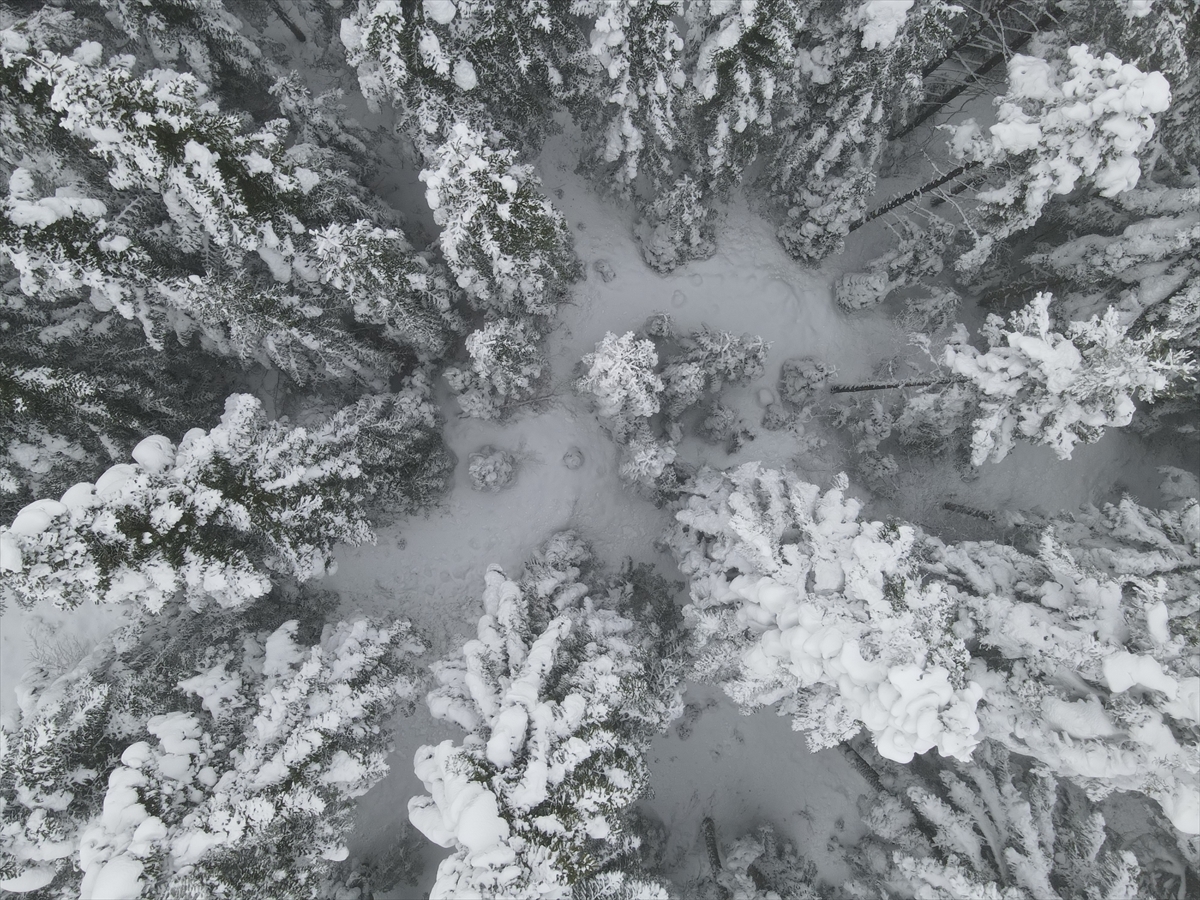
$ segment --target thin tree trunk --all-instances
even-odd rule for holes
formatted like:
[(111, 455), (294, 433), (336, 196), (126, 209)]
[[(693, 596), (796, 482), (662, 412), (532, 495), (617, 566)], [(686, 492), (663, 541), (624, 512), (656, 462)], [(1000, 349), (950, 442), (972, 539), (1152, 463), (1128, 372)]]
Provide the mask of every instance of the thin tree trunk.
[(903, 137), (910, 133), (963, 93), (970, 85), (976, 82), (1002, 62), (1010, 55), (1018, 52), (1032, 39), (1033, 35), (1052, 25), (1056, 21), (1052, 11), (1047, 11), (1034, 25), (1032, 30), (1024, 33), (1020, 40), (1012, 45), (994, 53), (979, 67), (971, 72), (961, 83), (934, 101), (914, 120), (901, 129), (889, 135), (888, 140), (895, 140)]
[(942, 504), (943, 509), (990, 522), (995, 522), (995, 514), (973, 507), (956, 503), (951, 501), (947, 501)]
[(722, 870), (717, 839), (715, 831), (715, 824), (711, 817), (706, 816), (702, 821), (702, 832), (705, 846), (714, 877), (718, 876)]
[(942, 385), (951, 383), (956, 379), (942, 378), (943, 379), (906, 380), (887, 382), (871, 382), (852, 385), (835, 385), (830, 388), (830, 394), (847, 393), (894, 389), (909, 387), (920, 387)]
[(278, 0), (270, 0), (270, 3), (278, 16), (299, 42), (306, 43), (307, 39), (305, 34), (291, 18), (282, 8)]
[[(983, 179), (985, 175), (982, 173), (965, 180), (949, 191), (949, 196), (956, 196), (978, 185)], [(935, 208), (947, 202), (946, 196), (939, 196), (932, 199), (930, 203), (930, 208)]]
[(886, 789), (876, 771), (849, 742), (841, 742), (836, 747), (846, 760), (868, 783), (878, 793), (884, 793)]
[(1012, 4), (1016, 0), (1003, 0), (995, 9), (980, 18), (973, 27), (967, 29), (963, 36), (938, 59), (928, 64), (922, 71), (922, 79), (927, 78), (932, 74), (953, 56), (977, 38), (991, 21), (993, 17), (1003, 12), (1003, 10)]
[(922, 186), (892, 199), (849, 226), (848, 233), (852, 233), (867, 223), (907, 203), (932, 191), (967, 172), (981, 165), (981, 161), (975, 160), (961, 165), (942, 176), (929, 182)]

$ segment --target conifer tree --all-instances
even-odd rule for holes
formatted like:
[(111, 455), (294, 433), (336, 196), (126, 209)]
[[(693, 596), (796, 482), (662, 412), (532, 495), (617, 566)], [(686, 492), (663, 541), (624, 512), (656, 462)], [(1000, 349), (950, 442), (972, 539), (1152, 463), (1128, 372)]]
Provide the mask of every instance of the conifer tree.
[(733, 700), (748, 709), (778, 704), (780, 715), (790, 715), (813, 749), (836, 745), (866, 727), (883, 756), (903, 762), (936, 746), (942, 755), (967, 758), (978, 740), (975, 708), (982, 692), (966, 678), (968, 649), (953, 627), (956, 613), (953, 597), (937, 584), (925, 584), (913, 555), (920, 536), (911, 526), (857, 521), (860, 503), (845, 496), (847, 481), (842, 475), (825, 494), (795, 477), (751, 463), (723, 474), (707, 470), (698, 475), (666, 539), (683, 573), (691, 579), (691, 604), (685, 608), (694, 677), (720, 683)]
[[(86, 41), (68, 57), (45, 48), (26, 21), (6, 31), (8, 87), (0, 93), (0, 103), (12, 111), (18, 129), (8, 147), (9, 185), (0, 222), (0, 249), (19, 274), (22, 292), (43, 302), (73, 299), (85, 291), (96, 308), (140, 321), (152, 346), (160, 347), (168, 329), (185, 336), (197, 329), (211, 348), (239, 353), (243, 360), (270, 359), (300, 381), (323, 374), (388, 375), (395, 364), (345, 328), (344, 316), (382, 325), (389, 336), (429, 354), (444, 348), (449, 286), (393, 231), (380, 231), (373, 223), (382, 213), (346, 176), (330, 166), (330, 154), (307, 143), (286, 148), (287, 120), (274, 120), (253, 131), (206, 99), (207, 88), (193, 76), (159, 69), (138, 76), (132, 56), (103, 61), (100, 45)], [(358, 268), (354, 287), (375, 280), (370, 298), (339, 292), (348, 268)], [(315, 229), (348, 221), (351, 225), (317, 233), (322, 254), (313, 245)], [(100, 177), (79, 179), (73, 167)], [(227, 290), (234, 302), (218, 301)]]
[(143, 41), (157, 64), (164, 67), (184, 67), (195, 73), (202, 81), (211, 84), (224, 80), (233, 81), (227, 87), (232, 88), (239, 84), (250, 84), (262, 89), (268, 77), (269, 63), (265, 60), (259, 47), (243, 33), (243, 22), (220, 0), (166, 0), (150, 5), (134, 0), (90, 0), (102, 9), (107, 22), (132, 39)]
[(512, 150), (492, 148), (482, 133), (461, 122), (452, 125), (445, 142), (438, 146), (420, 179), (426, 184), (426, 198), (442, 231), (440, 238), (442, 252), (459, 287), (465, 290), (473, 305), (493, 314), (545, 317), (552, 315), (570, 284), (580, 273), (565, 219), (542, 194), (531, 166), (518, 164)]
[(0, 786), (5, 825), (0, 832), (0, 888), (36, 896), (109, 900), (114, 897), (233, 896), (309, 897), (333, 861), (345, 858), (353, 801), (384, 776), (388, 740), (382, 724), (399, 708), (411, 709), (418, 685), (412, 657), (425, 649), (405, 622), (385, 624), (363, 619), (316, 627), (282, 619), (278, 609), (296, 610), (294, 599), (282, 605), (269, 603), (247, 614), (178, 611), (116, 631), (73, 669), (55, 677), (35, 668), (21, 683), (19, 721), (5, 731)]
[(678, 149), (687, 100), (683, 94), (687, 81), (683, 66), (683, 40), (675, 24), (684, 11), (680, 0), (579, 0), (574, 8), (591, 21), (590, 50), (601, 70), (599, 92), (604, 101), (577, 113), (594, 143), (589, 158), (597, 177), (607, 185), (614, 182), (618, 193), (628, 197), (642, 177), (649, 183), (651, 198), (673, 180), (672, 154)]
[(396, 104), (419, 151), (427, 157), (458, 120), (479, 128), (496, 127), (517, 145), (534, 144), (547, 132), (549, 114), (579, 87), (586, 38), (569, 5), (539, 0), (518, 4), (456, 0), (401, 4), (392, 0), (360, 0), (341, 26), (341, 38), (367, 101), (376, 108), (382, 103)]
[(260, 402), (247, 394), (229, 397), (220, 425), (209, 431), (191, 429), (177, 447), (164, 436), (147, 437), (132, 451), (136, 465), (116, 464), (92, 483), (77, 483), (58, 500), (42, 499), (21, 510), (10, 526), (0, 526), (0, 545), (4, 549), (2, 595), (26, 604), (46, 600), (68, 607), (87, 600), (119, 602), (132, 598), (154, 612), (181, 595), (192, 604), (209, 599), (233, 608), (268, 593), (271, 571), (306, 580), (334, 570), (333, 547), (340, 541), (359, 543), (373, 540), (366, 504), (386, 501), (411, 510), (429, 504), (443, 487), (451, 465), (439, 438), (437, 412), (428, 398), (428, 385), (418, 380), (396, 395), (371, 395), (311, 430), (266, 421)]
[(560, 532), (533, 557), (520, 580), (511, 580), (496, 566), (489, 567), (477, 639), (465, 643), (460, 653), (433, 667), (439, 686), (427, 697), (431, 713), (468, 731), (465, 740), (420, 748), (415, 769), (431, 795), (414, 798), (409, 805), (411, 822), (434, 842), (454, 851), (440, 866), (432, 897), (560, 897), (587, 896), (666, 897), (662, 887), (636, 874), (636, 839), (625, 816), (628, 808), (646, 789), (648, 774), (645, 757), (648, 741), (681, 711), (678, 665), (670, 647), (673, 636), (669, 617), (645, 615), (656, 609), (669, 616), (672, 606), (661, 579), (632, 574), (607, 585), (597, 577), (590, 551), (574, 532)]
[(976, 897), (1000, 900), (1064, 900), (1069, 897), (1139, 898), (1139, 866), (1132, 852), (1118, 850), (1102, 814), (1089, 802), (1084, 792), (1013, 756), (996, 744), (985, 742), (969, 763), (945, 764), (935, 779), (929, 764), (904, 768), (883, 766), (894, 786), (877, 797), (866, 819), (868, 834), (852, 851), (855, 879), (844, 887), (848, 896), (860, 900), (915, 895), (940, 900)]
[(448, 367), (444, 374), (464, 413), (468, 416), (487, 419), (501, 417), (511, 405), (523, 403), (533, 398), (549, 367), (548, 361), (536, 342), (536, 332), (523, 321), (501, 318), (486, 324), (469, 335), (466, 340), (466, 348), (470, 361), (469, 365)]
[(773, 189), (785, 205), (787, 218), (777, 232), (786, 250), (798, 259), (814, 263), (841, 248), (843, 239), (862, 216), (875, 184), (877, 164), (896, 107), (920, 85), (914, 75), (949, 37), (948, 23), (958, 8), (937, 0), (922, 0), (916, 4), (866, 3), (851, 5), (829, 2), (810, 18), (796, 61), (807, 80), (797, 91), (802, 100), (779, 126), (780, 142), (773, 160)]
[(965, 329), (960, 328), (945, 349), (942, 360), (952, 373), (973, 385), (979, 396), (978, 411), (972, 423), (971, 460), (974, 465), (1004, 459), (1018, 436), (1052, 447), (1061, 459), (1069, 459), (1076, 443), (1093, 443), (1103, 435), (1103, 428), (1128, 426), (1133, 416), (1135, 398), (1150, 400), (1165, 390), (1173, 379), (1190, 376), (1192, 369), (1186, 353), (1165, 349), (1161, 338), (1153, 332), (1134, 338), (1119, 323), (1119, 314), (1111, 307), (1101, 319), (1071, 323), (1065, 335), (1050, 329), (1050, 294), (1039, 294), (1029, 306), (1011, 315), (1007, 323), (990, 315), (982, 331), (989, 345), (985, 354), (965, 342)]
[(799, 102), (795, 47), (821, 3), (810, 0), (758, 0), (752, 3), (728, 4), (691, 4), (685, 9), (688, 22), (688, 64), (694, 96), (694, 130), (703, 147), (692, 162), (713, 192), (722, 197), (741, 182), (746, 170), (760, 152), (770, 147), (778, 127)]
[(1200, 740), (1200, 637), (1190, 623), (1200, 582), (1194, 560), (1200, 557), (1200, 527), (1195, 500), (1172, 512), (1140, 510), (1130, 503), (1078, 524), (1036, 528), (1027, 550), (1004, 542), (944, 543), (908, 525), (857, 521), (859, 503), (845, 499), (842, 478), (826, 494), (790, 475), (749, 464), (724, 474), (708, 471), (697, 477), (666, 541), (691, 583), (692, 602), (683, 612), (691, 634), (694, 675), (718, 682), (746, 708), (777, 704), (816, 747), (833, 745), (865, 728), (882, 756), (902, 762), (933, 747), (965, 761), (985, 737), (1036, 760), (1057, 777), (1069, 778), (1097, 798), (1115, 790), (1141, 791), (1154, 799), (1177, 829), (1192, 835), (1200, 828), (1200, 793), (1195, 788)]
[(1068, 48), (1063, 66), (1039, 57), (1016, 55), (1008, 63), (1008, 92), (998, 100), (997, 122), (986, 137), (970, 121), (957, 129), (952, 147), (961, 158), (993, 169), (1001, 162), (999, 178), (974, 194), (980, 206), (970, 222), (976, 233), (973, 247), (959, 258), (955, 266), (969, 273), (984, 263), (996, 242), (1035, 224), (1053, 195), (1070, 194), (1085, 178), (1102, 197), (1113, 197), (1136, 186), (1141, 173), (1138, 153), (1154, 136), (1154, 115), (1166, 111), (1170, 103), (1170, 85), (1160, 72), (1145, 72), (1109, 53), (1102, 58), (1092, 54), (1086, 44)]

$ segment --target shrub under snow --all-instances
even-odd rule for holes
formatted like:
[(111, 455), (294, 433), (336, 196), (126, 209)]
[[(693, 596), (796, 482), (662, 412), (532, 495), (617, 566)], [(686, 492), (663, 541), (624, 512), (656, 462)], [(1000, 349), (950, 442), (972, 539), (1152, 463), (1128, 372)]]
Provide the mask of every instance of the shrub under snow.
[(488, 569), (477, 638), (465, 644), (460, 653), (433, 667), (439, 686), (427, 699), (434, 717), (455, 723), (469, 733), (464, 740), (419, 748), (415, 768), (430, 794), (409, 801), (410, 819), (431, 840), (454, 851), (440, 866), (432, 897), (565, 898), (580, 896), (666, 897), (662, 889), (633, 875), (637, 838), (627, 829), (626, 810), (646, 790), (648, 771), (644, 756), (650, 739), (681, 711), (678, 676), (663, 629), (636, 615), (639, 604), (661, 599), (639, 597), (637, 578), (602, 584), (583, 573), (594, 565), (589, 550), (573, 532), (557, 533), (530, 562), (521, 580), (510, 580), (496, 565)]
[(663, 381), (655, 371), (659, 359), (652, 340), (638, 339), (632, 331), (618, 337), (609, 331), (596, 346), (595, 351), (584, 356), (581, 363), (586, 373), (576, 381), (576, 390), (591, 396), (599, 416), (610, 428), (618, 441), (623, 441), (634, 428), (636, 420), (648, 418), (660, 411), (660, 395), (664, 388)]

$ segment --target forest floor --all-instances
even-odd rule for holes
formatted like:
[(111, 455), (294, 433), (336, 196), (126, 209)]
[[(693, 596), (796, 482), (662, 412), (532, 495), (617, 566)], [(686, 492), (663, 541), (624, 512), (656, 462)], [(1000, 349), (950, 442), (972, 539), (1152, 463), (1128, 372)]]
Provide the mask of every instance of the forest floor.
[[(545, 188), (570, 222), (588, 278), (577, 285), (549, 342), (553, 371), (546, 404), (528, 406), (502, 425), (460, 418), (444, 384), (440, 388), (447, 418), (446, 441), (459, 458), (452, 489), (437, 510), (380, 529), (376, 545), (341, 550), (339, 572), (321, 584), (342, 595), (343, 611), (407, 617), (432, 642), (431, 661), (452, 652), (476, 631), (486, 567), (496, 562), (514, 576), (534, 548), (558, 529), (576, 528), (611, 568), (626, 559), (654, 563), (667, 578), (680, 578), (669, 556), (654, 547), (670, 515), (621, 486), (616, 448), (571, 386), (575, 364), (607, 332), (636, 331), (653, 311), (669, 312), (682, 332), (701, 326), (760, 335), (772, 342), (763, 378), (722, 395), (757, 435), (734, 455), (687, 436), (679, 452), (689, 463), (725, 467), (756, 459), (771, 467), (789, 466), (824, 488), (847, 463), (844, 440), (821, 415), (790, 431), (761, 430), (760, 388), (777, 391), (780, 364), (791, 356), (812, 356), (837, 367), (837, 381), (865, 380), (882, 359), (915, 355), (888, 305), (848, 315), (833, 304), (832, 287), (838, 277), (886, 249), (888, 235), (879, 227), (855, 234), (845, 251), (817, 270), (802, 268), (783, 253), (770, 223), (736, 201), (718, 230), (717, 254), (663, 277), (644, 265), (632, 236), (633, 212), (627, 205), (603, 198), (573, 167), (579, 157), (578, 136), (567, 132), (550, 140), (537, 163)], [(664, 869), (682, 887), (703, 872), (702, 818), (712, 816), (724, 844), (765, 821), (796, 842), (825, 878), (837, 884), (845, 874), (835, 845), (853, 843), (862, 827), (857, 804), (867, 785), (836, 751), (809, 752), (803, 737), (769, 709), (744, 717), (718, 690), (695, 684), (687, 692), (688, 713), (651, 748), (654, 794), (641, 805), (665, 832)], [(897, 515), (950, 538), (982, 537), (986, 524), (941, 509), (946, 499), (990, 511), (1026, 509), (1068, 510), (1128, 493), (1149, 506), (1159, 503), (1157, 466), (1181, 464), (1177, 449), (1145, 441), (1127, 429), (1112, 432), (1061, 463), (1048, 448), (1024, 445), (968, 483), (947, 463), (928, 461), (901, 470), (894, 495), (884, 501), (866, 494), (868, 517)], [(0, 711), (12, 715), (19, 675), (31, 661), (88, 648), (120, 620), (120, 611), (85, 606), (73, 611), (7, 609), (0, 619)], [(453, 726), (433, 721), (422, 704), (412, 716), (397, 718), (391, 774), (360, 801), (351, 855), (384, 855), (407, 835), (407, 801), (424, 790), (410, 764), (418, 745), (462, 737)], [(474, 492), (467, 474), (468, 455), (488, 444), (515, 453), (522, 462), (515, 485), (497, 494)], [(410, 172), (397, 167), (379, 190), (431, 234), (420, 185)], [(425, 869), (416, 886), (396, 886), (397, 898), (428, 894), (442, 850), (421, 840)], [(584, 453), (584, 466), (568, 470), (561, 457), (574, 446)], [(606, 284), (591, 266), (607, 260), (617, 276)]]

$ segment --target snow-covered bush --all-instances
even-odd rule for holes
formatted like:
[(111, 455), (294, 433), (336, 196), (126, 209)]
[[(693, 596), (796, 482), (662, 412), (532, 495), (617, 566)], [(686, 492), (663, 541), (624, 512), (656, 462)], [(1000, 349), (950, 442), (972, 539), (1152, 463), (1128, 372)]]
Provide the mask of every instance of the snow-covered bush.
[(466, 350), (471, 359), (469, 367), (448, 366), (444, 374), (464, 413), (472, 417), (490, 419), (503, 416), (507, 404), (519, 403), (533, 397), (548, 367), (548, 362), (538, 344), (536, 334), (527, 322), (506, 318), (499, 318), (484, 325), (470, 334), (466, 340)]
[(618, 336), (609, 331), (596, 346), (595, 351), (584, 356), (581, 362), (584, 373), (575, 383), (576, 390), (590, 396), (600, 417), (610, 429), (618, 442), (623, 442), (634, 428), (637, 420), (651, 417), (660, 411), (660, 395), (664, 389), (663, 380), (655, 371), (659, 358), (652, 340), (638, 339), (632, 331)]
[(743, 384), (762, 376), (765, 366), (765, 357), (770, 345), (760, 337), (748, 334), (736, 335), (729, 332), (715, 331), (702, 325), (700, 329), (684, 336), (675, 333), (668, 320), (660, 324), (652, 321), (647, 323), (647, 333), (653, 334), (652, 328), (662, 331), (660, 338), (664, 343), (664, 353), (669, 354), (669, 361), (662, 372), (664, 406), (668, 417), (675, 419), (699, 403), (707, 392), (718, 393), (727, 385)]
[(969, 384), (954, 383), (941, 388), (918, 391), (906, 395), (892, 423), (893, 429), (900, 444), (925, 454), (939, 454), (947, 451), (956, 452), (970, 441), (970, 421), (976, 398), (975, 393)]
[(688, 894), (700, 900), (725, 900), (730, 897), (739, 900), (822, 900), (824, 892), (818, 887), (816, 866), (801, 854), (795, 844), (781, 837), (771, 825), (762, 825), (730, 844), (725, 851), (723, 860), (716, 842), (715, 827), (710, 818), (703, 823), (712, 833), (706, 833), (712, 871), (709, 876), (687, 886)]
[(933, 215), (923, 228), (909, 219), (902, 220), (897, 248), (867, 262), (866, 272), (844, 274), (835, 287), (835, 299), (840, 307), (848, 311), (869, 308), (879, 304), (893, 292), (908, 286), (924, 277), (938, 274), (943, 269), (943, 255), (956, 230), (954, 224)]
[(900, 322), (908, 331), (923, 334), (933, 334), (953, 324), (963, 299), (953, 290), (935, 286), (925, 286), (920, 293), (905, 300), (904, 308), (900, 316)]
[(968, 651), (954, 629), (955, 607), (943, 586), (923, 583), (913, 551), (919, 534), (910, 526), (857, 521), (860, 503), (845, 496), (844, 476), (825, 494), (789, 473), (762, 469), (753, 462), (723, 474), (707, 470), (698, 475), (666, 539), (683, 573), (691, 579), (691, 601), (684, 614), (690, 629), (693, 675), (720, 683), (734, 701), (748, 709), (777, 703), (814, 749), (833, 745), (866, 728), (885, 757), (905, 761), (936, 746), (941, 754), (966, 758), (979, 739), (975, 709), (981, 690), (966, 678)]
[(622, 447), (619, 473), (624, 480), (643, 489), (653, 495), (668, 472), (669, 467), (674, 463), (677, 453), (674, 442), (656, 439), (647, 426), (636, 430)]
[(426, 199), (441, 230), (440, 246), (459, 287), (465, 290), (475, 306), (496, 314), (549, 316), (554, 313), (572, 281), (579, 277), (581, 269), (565, 219), (542, 194), (532, 166), (519, 164), (513, 151), (493, 148), (480, 132), (461, 122), (451, 128), (444, 143), (440, 144), (419, 177), (426, 186)]
[(1110, 309), (1103, 318), (1071, 323), (1065, 334), (1051, 330), (1049, 311), (1052, 296), (1041, 292), (1029, 306), (1012, 314), (1007, 322), (991, 315), (981, 331), (989, 346), (983, 353), (966, 343), (966, 332), (961, 326), (944, 350), (942, 362), (958, 377), (973, 385), (979, 394), (978, 411), (973, 421), (972, 464), (1003, 460), (1019, 436), (1052, 447), (1060, 459), (1069, 459), (1076, 443), (1093, 443), (1103, 435), (1103, 428), (1128, 426), (1134, 413), (1134, 399), (1151, 400), (1166, 389), (1173, 379), (1188, 376), (1192, 370), (1186, 353), (1164, 349), (1162, 337), (1152, 331), (1136, 338), (1120, 324), (1117, 312)]
[(647, 264), (660, 273), (667, 274), (690, 260), (709, 258), (715, 251), (713, 217), (710, 198), (705, 197), (696, 181), (690, 175), (683, 175), (667, 190), (657, 195), (645, 210), (635, 232), (641, 246), (642, 255)]
[(353, 801), (385, 775), (388, 737), (382, 725), (402, 705), (411, 709), (418, 685), (412, 658), (424, 649), (405, 623), (382, 624), (363, 619), (308, 630), (294, 620), (265, 626), (242, 615), (180, 612), (118, 631), (71, 671), (53, 678), (32, 670), (19, 687), (20, 719), (4, 732), (0, 792), (5, 825), (0, 831), (0, 888), (44, 896), (109, 900), (116, 897), (233, 896), (308, 897), (331, 861), (345, 858)]
[(810, 357), (794, 357), (784, 361), (781, 368), (780, 391), (782, 398), (788, 402), (800, 405), (808, 401), (814, 393), (836, 372), (835, 368)]
[(1132, 852), (1117, 850), (1103, 818), (1079, 789), (1059, 784), (1053, 776), (1010, 755), (1002, 747), (985, 741), (970, 763), (945, 764), (938, 779), (922, 775), (922, 767), (885, 767), (893, 787), (877, 796), (864, 820), (869, 830), (851, 854), (856, 878), (845, 886), (846, 895), (857, 900), (885, 900), (892, 897), (919, 897), (931, 900), (960, 900), (971, 897), (1005, 900), (1049, 900), (1072, 897), (1137, 899), (1139, 866)]
[(489, 445), (470, 455), (468, 472), (473, 490), (496, 493), (512, 485), (517, 475), (517, 461), (513, 454), (494, 448)]
[(1154, 116), (1168, 109), (1172, 94), (1167, 79), (1159, 72), (1147, 73), (1107, 52), (1102, 58), (1091, 53), (1087, 45), (1069, 47), (1065, 67), (1039, 57), (1014, 54), (1008, 61), (1008, 93), (998, 100), (997, 121), (984, 136), (972, 119), (957, 128), (951, 147), (963, 157), (992, 167), (1002, 162), (1004, 182), (975, 193), (981, 208), (970, 223), (976, 230), (975, 245), (957, 260), (956, 266), (967, 273), (981, 267), (997, 242), (1036, 223), (1052, 196), (1070, 194), (1086, 178), (1102, 197), (1113, 197), (1136, 186), (1142, 170), (1137, 154), (1152, 140), (1155, 128)]
[(666, 896), (660, 887), (640, 880), (632, 870), (637, 840), (627, 827), (627, 809), (646, 789), (648, 773), (645, 755), (649, 740), (681, 711), (678, 667), (667, 647), (671, 636), (645, 620), (631, 618), (649, 599), (635, 596), (639, 581), (627, 578), (606, 586), (595, 577), (591, 552), (572, 531), (554, 535), (528, 564), (521, 580), (510, 580), (496, 565), (488, 569), (477, 638), (465, 644), (460, 653), (433, 667), (439, 686), (427, 697), (431, 713), (468, 731), (467, 738), (418, 749), (415, 768), (430, 794), (409, 801), (410, 820), (432, 841), (453, 851), (440, 865), (432, 896), (445, 898), (479, 896), (568, 898), (574, 896)]
[(132, 599), (154, 611), (181, 594), (191, 603), (210, 597), (225, 606), (238, 606), (269, 591), (271, 571), (306, 580), (334, 570), (333, 549), (337, 542), (360, 543), (373, 540), (367, 505), (373, 496), (411, 509), (430, 503), (452, 468), (440, 439), (436, 408), (429, 402), (427, 388), (417, 383), (398, 394), (367, 397), (312, 430), (267, 421), (260, 402), (249, 394), (229, 397), (221, 423), (210, 431), (191, 429), (177, 447), (162, 435), (145, 438), (133, 451), (134, 464), (115, 464), (93, 484), (85, 482), (70, 488), (60, 500), (41, 499), (23, 509), (10, 526), (0, 526), (5, 572), (0, 595), (28, 604), (46, 600), (71, 607), (86, 600), (117, 602)]

